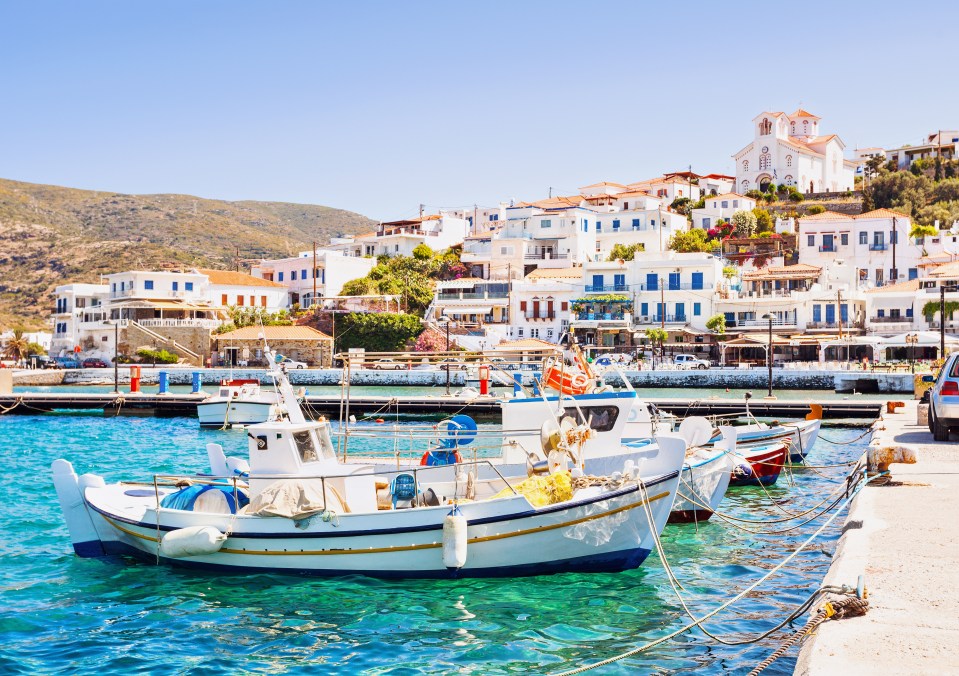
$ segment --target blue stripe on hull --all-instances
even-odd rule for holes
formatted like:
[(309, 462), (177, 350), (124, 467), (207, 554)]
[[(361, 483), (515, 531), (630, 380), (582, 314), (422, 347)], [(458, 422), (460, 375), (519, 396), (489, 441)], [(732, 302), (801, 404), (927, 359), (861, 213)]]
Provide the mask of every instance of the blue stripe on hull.
[[(607, 553), (543, 563), (493, 567), (478, 569), (408, 571), (398, 570), (392, 571), (364, 570), (266, 568), (203, 563), (183, 560), (162, 558), (163, 563), (176, 567), (221, 573), (249, 574), (254, 573), (265, 573), (295, 576), (327, 577), (361, 576), (385, 579), (446, 579), (519, 577), (568, 573), (603, 573), (620, 572), (640, 567), (652, 550), (637, 548), (611, 553)], [(112, 541), (102, 544), (107, 556), (126, 555), (151, 563), (156, 563), (156, 556), (121, 542)]]
[(773, 485), (777, 482), (779, 474), (777, 473), (776, 475), (751, 478), (747, 479), (732, 479), (730, 482), (730, 487), (751, 486), (769, 486)]

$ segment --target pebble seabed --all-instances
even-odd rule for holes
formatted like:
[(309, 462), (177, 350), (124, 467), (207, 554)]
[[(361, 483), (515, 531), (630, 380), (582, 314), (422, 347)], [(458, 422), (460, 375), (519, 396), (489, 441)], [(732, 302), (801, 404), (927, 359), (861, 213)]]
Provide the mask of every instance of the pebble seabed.
[[(150, 478), (153, 473), (205, 471), (205, 443), (217, 440), (231, 454), (245, 454), (245, 432), (201, 431), (193, 419), (112, 418), (91, 414), (0, 417), (5, 505), (0, 516), (0, 673), (108, 673), (136, 671), (166, 673), (365, 673), (376, 674), (553, 672), (597, 661), (660, 637), (688, 622), (669, 585), (661, 562), (654, 552), (640, 569), (616, 574), (569, 574), (513, 579), (383, 581), (358, 577), (326, 579), (301, 576), (216, 574), (131, 562), (75, 558), (50, 479), (49, 464), (59, 456), (71, 460), (79, 473), (94, 471), (109, 480)], [(705, 614), (769, 571), (822, 522), (812, 522), (784, 535), (745, 533), (715, 517), (708, 523), (666, 526), (664, 548), (694, 613)], [(721, 636), (757, 634), (770, 629), (821, 584), (839, 533), (841, 517), (781, 574), (707, 626)], [(741, 673), (753, 667), (778, 646), (782, 633), (748, 646), (723, 646), (695, 631), (593, 673)], [(742, 518), (771, 519), (784, 517), (775, 505), (797, 513), (816, 505), (845, 473), (844, 467), (784, 474), (767, 495), (759, 488), (731, 489), (720, 510)], [(843, 446), (820, 441), (809, 456), (811, 465), (829, 465), (859, 457), (867, 441), (863, 439)], [(843, 443), (862, 435), (862, 428), (824, 428), (823, 437)], [(796, 649), (766, 670), (768, 674), (792, 673)], [(389, 443), (355, 439), (356, 452), (385, 450)]]

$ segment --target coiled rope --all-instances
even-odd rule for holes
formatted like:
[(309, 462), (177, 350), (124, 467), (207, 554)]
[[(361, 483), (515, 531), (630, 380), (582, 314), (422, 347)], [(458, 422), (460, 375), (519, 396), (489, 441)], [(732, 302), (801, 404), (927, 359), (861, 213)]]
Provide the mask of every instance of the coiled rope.
[[(561, 672), (554, 672), (553, 676), (571, 676), (614, 663), (642, 653), (691, 630), (735, 604), (771, 577), (780, 571), (795, 558), (823, 533), (851, 502), (866, 483), (864, 472), (861, 481), (857, 481), (855, 487), (842, 505), (805, 540), (778, 564), (757, 580), (730, 599), (702, 617), (679, 628), (659, 638), (640, 646), (603, 660), (573, 669)], [(653, 528), (654, 534), (657, 529)]]

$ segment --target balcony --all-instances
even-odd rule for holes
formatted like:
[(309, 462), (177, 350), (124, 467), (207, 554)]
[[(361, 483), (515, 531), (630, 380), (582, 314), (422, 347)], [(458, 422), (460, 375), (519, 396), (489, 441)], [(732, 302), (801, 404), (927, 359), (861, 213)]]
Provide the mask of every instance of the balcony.
[(625, 320), (630, 313), (619, 312), (617, 313), (605, 313), (579, 312), (574, 315), (574, 318), (579, 321), (610, 321)]
[[(769, 328), (769, 320), (755, 319), (749, 320), (737, 320), (731, 323), (727, 322), (727, 326), (731, 326), (739, 328)], [(773, 327), (797, 327), (795, 316), (782, 319), (775, 319), (771, 322)], [(827, 325), (823, 322), (823, 328)]]
[(913, 318), (904, 316), (876, 316), (869, 319), (869, 323), (890, 324), (913, 324)]
[(223, 322), (213, 319), (188, 318), (186, 319), (145, 319), (137, 321), (140, 325), (149, 328), (199, 328), (212, 330), (220, 326)]
[(644, 320), (638, 323), (644, 324), (680, 323), (685, 323), (688, 317), (684, 314), (680, 315), (670, 315), (656, 315), (644, 316), (640, 319)]
[(527, 321), (552, 321), (556, 319), (556, 313), (539, 314), (527, 313), (524, 316)]
[(570, 260), (570, 253), (536, 252), (527, 252), (524, 256), (524, 260)]
[(833, 252), (833, 253), (837, 251), (837, 247), (834, 243), (830, 245), (823, 245), (819, 246), (819, 252)]
[(713, 290), (715, 285), (707, 283), (689, 283), (654, 285), (649, 285), (645, 284), (634, 285), (639, 291), (658, 292), (661, 290), (669, 291), (682, 290)]
[(875, 243), (875, 242), (869, 245), (869, 251), (883, 251), (887, 250), (887, 245), (884, 243)]
[(613, 285), (585, 285), (585, 293), (618, 292), (627, 292), (629, 289), (629, 285), (621, 284), (615, 284)]

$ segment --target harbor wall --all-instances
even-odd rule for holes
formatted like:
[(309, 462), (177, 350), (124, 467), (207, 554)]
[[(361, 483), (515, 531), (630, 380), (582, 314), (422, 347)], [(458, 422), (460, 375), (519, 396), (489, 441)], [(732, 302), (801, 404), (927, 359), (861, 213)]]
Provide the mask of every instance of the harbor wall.
[[(846, 392), (874, 392), (911, 394), (914, 390), (914, 375), (907, 373), (887, 373), (816, 371), (797, 371), (773, 369), (773, 390), (795, 389)], [(767, 387), (768, 375), (765, 369), (710, 369), (706, 370), (673, 370), (625, 371), (624, 375), (634, 388), (749, 389), (762, 390)], [(227, 378), (257, 379), (267, 385), (272, 381), (265, 369), (202, 369), (175, 367), (143, 367), (141, 382), (145, 385), (157, 385), (159, 371), (168, 372), (170, 385), (190, 385), (193, 371), (200, 371), (203, 385), (214, 385)], [(446, 387), (446, 372), (439, 370), (409, 370), (387, 371), (357, 369), (352, 371), (351, 385), (394, 387)], [(113, 369), (75, 369), (63, 371), (21, 371), (14, 374), (14, 385), (94, 385), (113, 384)], [(296, 386), (340, 386), (343, 371), (339, 369), (304, 369), (289, 371), (290, 381)], [(474, 375), (470, 379), (462, 369), (450, 372), (450, 386), (478, 385)], [(616, 386), (623, 384), (619, 374), (609, 370), (603, 376), (606, 383)], [(120, 367), (118, 380), (126, 385), (129, 381), (129, 367)], [(522, 371), (524, 384), (530, 386), (533, 371)], [(503, 377), (498, 384), (506, 384)]]

